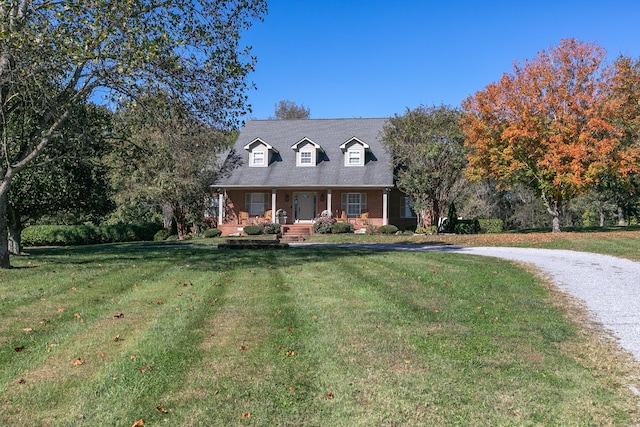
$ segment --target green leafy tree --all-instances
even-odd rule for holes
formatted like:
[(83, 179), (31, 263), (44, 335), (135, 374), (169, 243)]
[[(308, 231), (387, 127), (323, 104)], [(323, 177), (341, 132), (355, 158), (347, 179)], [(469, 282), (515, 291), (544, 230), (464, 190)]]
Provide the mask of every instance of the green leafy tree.
[(169, 213), (172, 217), (180, 240), (188, 234), (190, 225), (198, 226), (201, 222), (205, 211), (205, 197), (210, 191), (210, 185), (224, 168), (222, 153), (231, 143), (230, 136), (234, 134), (210, 127), (197, 120), (184, 105), (179, 104), (163, 95), (150, 95), (141, 102), (133, 102), (119, 113), (118, 133), (122, 136), (120, 148), (110, 158), (113, 174), (111, 179), (115, 190), (115, 199), (122, 206), (129, 207), (141, 205)]
[[(253, 68), (255, 60), (248, 50), (240, 46), (240, 33), (266, 12), (266, 2), (259, 0), (202, 0), (198, 1), (172, 0), (138, 0), (122, 1), (100, 0), (7, 0), (0, 3), (0, 133), (2, 148), (0, 163), (0, 268), (10, 268), (7, 225), (7, 202), (12, 180), (43, 152), (71, 114), (73, 107), (103, 92), (116, 104), (136, 97), (142, 89), (157, 88), (182, 101), (204, 122), (221, 126), (234, 126), (246, 109), (246, 76)], [(19, 139), (6, 130), (20, 125), (20, 111), (27, 107), (36, 113), (32, 132)], [(74, 142), (69, 140), (68, 150), (75, 150)]]
[[(8, 231), (10, 252), (16, 254), (21, 253), (21, 234), (23, 227), (34, 224), (44, 217), (64, 218), (66, 223), (77, 223), (86, 221), (97, 222), (114, 207), (109, 195), (108, 169), (101, 159), (109, 152), (111, 146), (107, 141), (110, 137), (111, 113), (105, 108), (90, 104), (75, 107), (73, 113), (52, 139), (42, 154), (17, 176), (13, 180), (8, 203)], [(73, 140), (74, 150), (68, 150), (69, 140)]]
[(299, 106), (293, 102), (288, 100), (280, 100), (275, 106), (275, 117), (271, 118), (277, 120), (310, 119), (310, 109), (302, 105)]
[(459, 125), (460, 113), (457, 109), (446, 106), (421, 107), (407, 111), (401, 116), (395, 115), (384, 128), (383, 142), (392, 154), (397, 187), (412, 199), (417, 216), (418, 226), (435, 225), (449, 204), (455, 200), (461, 190), (464, 179), (463, 172), (465, 161), (464, 136)]

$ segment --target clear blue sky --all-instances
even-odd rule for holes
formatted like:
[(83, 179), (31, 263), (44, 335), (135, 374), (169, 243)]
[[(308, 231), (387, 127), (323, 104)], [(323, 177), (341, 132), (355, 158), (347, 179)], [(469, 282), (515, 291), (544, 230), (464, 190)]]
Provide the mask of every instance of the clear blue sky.
[(459, 1), (415, 0), (267, 0), (269, 11), (264, 22), (258, 22), (243, 35), (242, 43), (252, 46), (258, 61), (255, 72), (249, 77), (258, 87), (248, 93), (253, 112), (247, 118), (265, 119), (274, 115), (274, 103), (286, 99), (310, 108), (312, 118), (390, 117), (421, 105), (447, 104), (458, 107), (462, 100), (511, 71), (514, 62), (532, 58), (541, 50), (557, 45), (561, 39), (570, 37), (596, 43), (606, 49), (611, 60), (620, 54), (640, 58), (640, 0), (566, 0)]

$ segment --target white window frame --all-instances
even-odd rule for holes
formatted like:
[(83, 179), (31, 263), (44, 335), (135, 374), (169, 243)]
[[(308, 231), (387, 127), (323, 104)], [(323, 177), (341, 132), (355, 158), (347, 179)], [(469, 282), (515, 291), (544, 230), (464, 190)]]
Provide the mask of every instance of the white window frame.
[(364, 166), (364, 149), (361, 147), (355, 146), (348, 149), (345, 155), (345, 166)]
[(298, 160), (297, 165), (302, 167), (315, 166), (315, 158), (314, 154), (315, 150), (311, 150), (307, 149), (305, 150), (300, 150), (298, 153)]
[(261, 167), (266, 166), (266, 155), (265, 151), (257, 150), (255, 150), (251, 152), (252, 159), (251, 164), (251, 166), (256, 167)]
[(250, 216), (259, 216), (263, 215), (266, 211), (270, 209), (270, 193), (260, 193), (257, 192), (253, 193), (245, 193), (245, 208), (248, 212)]
[(367, 193), (342, 193), (342, 209), (346, 212), (348, 216), (356, 216), (367, 210)]

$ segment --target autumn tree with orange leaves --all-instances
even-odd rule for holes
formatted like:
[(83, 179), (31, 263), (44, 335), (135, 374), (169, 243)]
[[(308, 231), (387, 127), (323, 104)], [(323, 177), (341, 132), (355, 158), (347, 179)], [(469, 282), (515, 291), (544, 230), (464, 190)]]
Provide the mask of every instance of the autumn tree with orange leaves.
[(520, 182), (533, 189), (542, 199), (552, 219), (554, 232), (560, 231), (560, 214), (563, 203), (591, 189), (605, 177), (625, 178), (638, 172), (640, 155), (637, 140), (632, 143), (628, 136), (630, 119), (621, 117), (622, 112), (633, 115), (620, 97), (621, 92), (615, 82), (621, 67), (606, 66), (605, 51), (595, 44), (565, 38), (557, 47), (539, 53), (535, 59), (526, 61), (523, 65), (516, 63), (511, 74), (505, 73), (501, 79), (466, 99), (462, 104), (463, 116), (461, 121), (469, 150), (467, 172), (469, 177), (477, 179), (491, 178), (499, 181), (504, 188)]

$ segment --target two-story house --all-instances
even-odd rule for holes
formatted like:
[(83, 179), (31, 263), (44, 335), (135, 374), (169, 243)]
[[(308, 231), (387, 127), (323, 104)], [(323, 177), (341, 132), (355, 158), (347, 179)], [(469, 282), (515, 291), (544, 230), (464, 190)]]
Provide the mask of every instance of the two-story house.
[(245, 224), (277, 221), (284, 224), (311, 224), (321, 213), (330, 214), (340, 221), (352, 222), (357, 229), (372, 225), (394, 224), (401, 229), (416, 222), (409, 199), (394, 188), (394, 178), (391, 157), (381, 143), (383, 128), (387, 119), (320, 119), (247, 121), (226, 161), (236, 164), (229, 174), (212, 185), (216, 204), (224, 208), (217, 210), (217, 222), (224, 235), (240, 231)]

